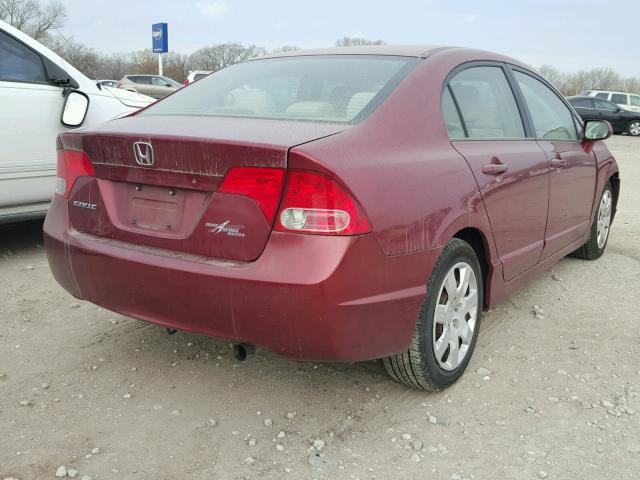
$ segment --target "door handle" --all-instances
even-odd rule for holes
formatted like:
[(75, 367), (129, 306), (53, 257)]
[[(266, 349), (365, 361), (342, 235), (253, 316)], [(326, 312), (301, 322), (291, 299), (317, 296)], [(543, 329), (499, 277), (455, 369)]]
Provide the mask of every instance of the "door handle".
[(566, 160), (563, 158), (559, 157), (551, 160), (550, 163), (551, 168), (554, 168), (559, 169), (565, 166), (566, 166)]
[(491, 175), (498, 175), (504, 173), (508, 170), (508, 165), (501, 163), (490, 163), (492, 164), (484, 165), (481, 170), (484, 174)]

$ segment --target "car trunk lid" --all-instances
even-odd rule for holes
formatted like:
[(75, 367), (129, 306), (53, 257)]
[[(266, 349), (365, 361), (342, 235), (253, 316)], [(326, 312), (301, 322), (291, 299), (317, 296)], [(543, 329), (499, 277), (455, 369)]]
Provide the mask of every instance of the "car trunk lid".
[[(69, 196), (70, 222), (77, 230), (112, 239), (209, 257), (241, 261), (252, 261), (259, 257), (269, 237), (273, 221), (273, 201), (278, 202), (281, 195), (288, 148), (343, 131), (346, 125), (214, 117), (148, 116), (141, 118), (132, 116), (89, 130), (62, 134), (63, 149), (82, 150), (88, 155), (95, 173), (95, 177), (80, 177)], [(249, 173), (256, 188), (267, 189), (272, 207), (266, 208), (262, 198), (233, 188), (220, 191), (226, 175), (235, 167)]]

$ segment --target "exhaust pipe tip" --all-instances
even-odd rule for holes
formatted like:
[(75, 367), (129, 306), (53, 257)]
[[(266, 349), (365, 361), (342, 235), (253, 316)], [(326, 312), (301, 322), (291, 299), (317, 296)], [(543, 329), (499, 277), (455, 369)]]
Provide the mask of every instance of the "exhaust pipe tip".
[(233, 345), (233, 353), (234, 357), (238, 362), (242, 362), (246, 360), (255, 353), (255, 346), (250, 344), (241, 343)]

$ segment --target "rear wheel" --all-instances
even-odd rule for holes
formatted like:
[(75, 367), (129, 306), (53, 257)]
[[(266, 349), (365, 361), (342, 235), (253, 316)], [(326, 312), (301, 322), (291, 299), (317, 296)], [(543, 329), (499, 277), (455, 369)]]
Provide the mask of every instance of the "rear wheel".
[(597, 211), (596, 216), (592, 225), (589, 238), (585, 244), (571, 254), (571, 256), (591, 260), (601, 257), (605, 250), (608, 240), (611, 222), (613, 199), (611, 184), (607, 183), (600, 198)]
[(634, 120), (629, 123), (627, 130), (627, 134), (634, 136), (640, 136), (640, 120)]
[(474, 251), (469, 244), (459, 239), (452, 239), (445, 247), (433, 270), (427, 286), (427, 294), (417, 320), (409, 350), (384, 359), (383, 362), (389, 374), (397, 381), (419, 389), (428, 390), (439, 390), (450, 386), (462, 375), (468, 364), (476, 343), (482, 314), (483, 282), (480, 266)]

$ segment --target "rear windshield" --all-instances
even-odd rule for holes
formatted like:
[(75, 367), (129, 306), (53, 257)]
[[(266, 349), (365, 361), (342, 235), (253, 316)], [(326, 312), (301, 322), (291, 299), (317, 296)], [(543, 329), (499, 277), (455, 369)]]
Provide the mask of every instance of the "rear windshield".
[(403, 57), (359, 55), (338, 55), (334, 56), (307, 56), (276, 58), (249, 61), (225, 68), (183, 89), (146, 109), (140, 115), (188, 115), (240, 117), (342, 123), (354, 123), (366, 117), (381, 103), (417, 63), (419, 59)]

